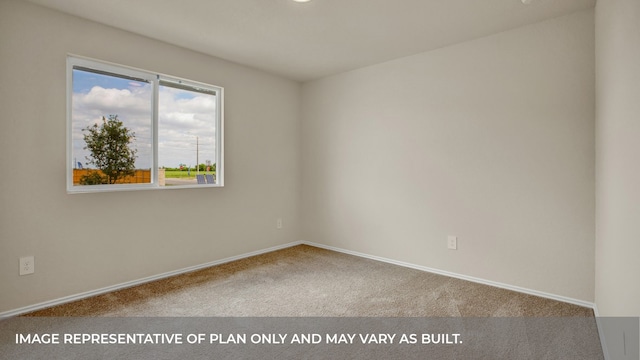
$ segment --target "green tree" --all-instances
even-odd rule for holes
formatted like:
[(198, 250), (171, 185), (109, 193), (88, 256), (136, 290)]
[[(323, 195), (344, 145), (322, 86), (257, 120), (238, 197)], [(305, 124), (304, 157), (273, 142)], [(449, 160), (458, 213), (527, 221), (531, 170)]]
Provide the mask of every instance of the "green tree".
[(107, 179), (105, 178), (107, 177), (102, 176), (99, 171), (92, 171), (86, 175), (82, 175), (79, 181), (80, 185), (96, 185), (105, 184)]
[(216, 164), (215, 163), (211, 165), (209, 162), (209, 164), (203, 163), (204, 164), (199, 164), (197, 168), (198, 170), (203, 172), (207, 170), (207, 167), (211, 168), (210, 169), (210, 171), (215, 172), (216, 166)]
[(135, 139), (135, 133), (126, 128), (116, 115), (110, 115), (108, 119), (102, 117), (102, 125), (94, 124), (85, 128), (84, 140), (87, 145), (83, 148), (90, 151), (91, 155), (86, 157), (89, 163), (94, 165), (101, 170), (105, 177), (101, 183), (114, 184), (118, 179), (135, 174), (135, 161), (137, 157), (137, 149), (133, 148), (133, 143)]

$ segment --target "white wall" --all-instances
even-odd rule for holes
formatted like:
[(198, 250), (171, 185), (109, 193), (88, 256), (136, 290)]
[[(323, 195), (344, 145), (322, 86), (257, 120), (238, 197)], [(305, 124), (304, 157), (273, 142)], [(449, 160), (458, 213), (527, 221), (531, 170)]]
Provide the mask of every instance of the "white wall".
[[(297, 83), (204, 55), (21, 2), (0, 1), (0, 162), (2, 169), (0, 188), (0, 313), (29, 305), (299, 240), (300, 159), (298, 150), (300, 87)], [(224, 188), (128, 192), (68, 195), (65, 190), (66, 115), (65, 110), (65, 62), (68, 52), (221, 86), (225, 87), (225, 146), (226, 168)], [(18, 258), (35, 255), (35, 275), (18, 276)], [(285, 229), (276, 230), (275, 226), (278, 216), (284, 219)]]
[[(593, 9), (491, 36), (306, 83), (303, 87), (302, 127), (303, 171), (303, 239), (315, 242), (581, 300), (594, 301), (594, 181), (594, 24)], [(446, 250), (446, 235), (458, 235), (458, 251)]]
[(603, 334), (610, 359), (639, 359), (638, 317), (640, 313), (640, 259), (640, 52), (640, 0), (598, 0), (595, 12), (596, 56), (596, 236), (595, 302), (600, 316), (600, 329)]
[(640, 219), (640, 0), (598, 0), (596, 8), (596, 42), (597, 102), (596, 106), (597, 130), (597, 190), (595, 301), (601, 316), (640, 316)]

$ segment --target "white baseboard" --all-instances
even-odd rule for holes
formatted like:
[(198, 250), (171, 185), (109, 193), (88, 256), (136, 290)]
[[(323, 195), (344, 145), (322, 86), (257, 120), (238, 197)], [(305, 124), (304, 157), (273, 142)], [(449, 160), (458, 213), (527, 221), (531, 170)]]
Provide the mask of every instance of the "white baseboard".
[(413, 264), (353, 251), (326, 245), (307, 241), (301, 241), (302, 244), (339, 252), (360, 257), (388, 263), (419, 270), (460, 279), (518, 292), (541, 297), (589, 308), (593, 310), (603, 353), (604, 360), (612, 360), (609, 355), (597, 306), (593, 303), (571, 298), (530, 289), (469, 276)]
[(331, 246), (305, 241), (300, 242), (307, 245), (343, 253), (396, 265), (428, 272), (451, 277), (491, 286), (501, 288), (518, 292), (550, 299), (589, 308), (594, 309), (595, 305), (594, 303), (553, 294), (525, 288), (484, 279), (455, 273), (404, 262), (386, 258), (353, 251)]
[(492, 281), (413, 264), (358, 252), (322, 244), (305, 241), (297, 241), (289, 243), (206, 263), (176, 270), (98, 289), (35, 304), (1, 313), (0, 317), (7, 317), (14, 316), (94, 296), (114, 291), (181, 274), (186, 273), (221, 264), (298, 245), (303, 244), (334, 251), (383, 262), (469, 281), (550, 299), (573, 304), (593, 309), (596, 312), (595, 304), (584, 301), (553, 294)]
[(297, 241), (260, 250), (206, 263), (176, 270), (114, 285), (102, 288), (43, 302), (12, 310), (0, 313), (0, 318), (5, 317), (10, 317), (54, 306), (79, 300), (98, 295), (123, 289), (173, 276), (198, 270), (205, 268), (230, 262), (266, 253), (275, 251), (302, 244), (302, 241)]
[(599, 319), (599, 313), (596, 304), (580, 300), (521, 287), (497, 282), (436, 269), (372, 255), (307, 241), (297, 241), (289, 243), (206, 263), (172, 271), (119, 284), (47, 301), (0, 313), (0, 317), (10, 317), (54, 306), (79, 300), (98, 295), (123, 289), (157, 280), (222, 264), (303, 244), (365, 258), (428, 272), (460, 279), (532, 295), (568, 303), (593, 309), (597, 325), (602, 348), (605, 360), (610, 360), (602, 328)]

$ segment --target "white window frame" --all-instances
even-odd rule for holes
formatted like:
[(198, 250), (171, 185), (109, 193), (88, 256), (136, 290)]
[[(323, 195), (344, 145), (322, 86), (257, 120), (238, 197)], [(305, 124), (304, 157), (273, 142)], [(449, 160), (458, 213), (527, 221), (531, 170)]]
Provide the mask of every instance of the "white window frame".
[[(147, 190), (164, 189), (162, 190), (220, 187), (224, 187), (224, 91), (222, 87), (143, 70), (75, 55), (67, 55), (67, 62), (67, 192), (71, 194), (118, 191)], [(79, 185), (73, 186), (73, 172), (75, 164), (73, 156), (73, 106), (72, 102), (73, 94), (73, 71), (75, 67), (91, 69), (131, 77), (149, 82), (152, 86), (151, 127), (152, 140), (151, 156), (152, 160), (151, 169), (151, 183), (129, 184)], [(196, 89), (202, 89), (215, 92), (216, 96), (215, 132), (216, 150), (215, 158), (216, 168), (216, 180), (214, 184), (202, 184), (166, 186), (160, 186), (158, 180), (158, 122), (159, 90), (160, 82), (178, 84)]]

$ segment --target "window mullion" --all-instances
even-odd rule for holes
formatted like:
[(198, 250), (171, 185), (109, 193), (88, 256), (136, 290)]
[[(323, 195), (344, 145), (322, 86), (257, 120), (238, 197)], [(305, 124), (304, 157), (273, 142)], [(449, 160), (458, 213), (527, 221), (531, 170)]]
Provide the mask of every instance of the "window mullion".
[(152, 182), (156, 187), (160, 187), (158, 172), (159, 174), (158, 151), (158, 123), (159, 101), (159, 76), (156, 76), (152, 83), (153, 87), (153, 96), (152, 117), (153, 117), (152, 124), (152, 151), (153, 157), (151, 173), (152, 177)]

